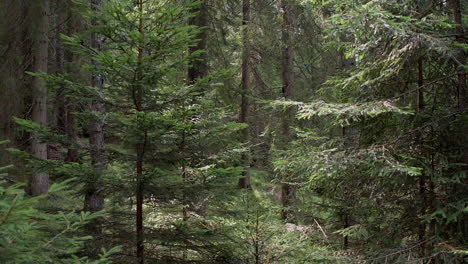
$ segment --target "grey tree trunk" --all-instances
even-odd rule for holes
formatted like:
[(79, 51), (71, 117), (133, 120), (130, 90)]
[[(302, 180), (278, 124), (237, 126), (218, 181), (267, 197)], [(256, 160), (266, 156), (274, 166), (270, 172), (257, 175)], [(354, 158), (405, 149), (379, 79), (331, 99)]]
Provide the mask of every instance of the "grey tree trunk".
[[(39, 31), (35, 43), (33, 52), (34, 62), (34, 72), (40, 72), (47, 73), (48, 69), (48, 35), (49, 23), (48, 19), (49, 9), (49, 0), (42, 0), (41, 5), (40, 16), (37, 22)], [(34, 77), (32, 88), (33, 89), (32, 112), (31, 120), (43, 126), (47, 126), (47, 89), (45, 81), (39, 77)], [(31, 181), (31, 194), (35, 196), (47, 193), (49, 188), (49, 176), (47, 172), (39, 172), (41, 171), (33, 173)], [(47, 144), (39, 140), (37, 134), (34, 134), (31, 144), (31, 152), (33, 156), (39, 159), (47, 160)]]
[[(239, 122), (244, 123), (248, 123), (249, 109), (249, 101), (248, 97), (251, 91), (250, 86), (250, 76), (251, 72), (250, 57), (250, 42), (249, 37), (250, 11), (250, 0), (243, 0), (243, 18), (242, 22), (243, 30), (243, 43), (242, 66), (242, 78), (241, 83), (242, 87), (241, 94), (241, 105), (239, 117)], [(240, 188), (251, 188), (251, 184), (250, 175), (248, 171), (250, 164), (250, 151), (248, 151), (243, 153), (241, 158), (242, 160), (243, 172), (238, 184)], [(249, 143), (249, 128), (247, 128), (242, 131), (242, 135), (244, 143)]]
[[(293, 44), (291, 33), (293, 30), (293, 2), (290, 0), (282, 0), (281, 5), (283, 12), (282, 37), (283, 52), (282, 63), (282, 95), (287, 100), (293, 99), (294, 91), (294, 82), (293, 59), (294, 55)], [(287, 175), (283, 175), (281, 187), (281, 199), (283, 208), (281, 214), (282, 218), (288, 220), (292, 220), (293, 216), (291, 207), (296, 199), (295, 187), (289, 183), (292, 179), (288, 179)], [(292, 140), (292, 131), (291, 127), (294, 121), (294, 113), (292, 108), (288, 108), (285, 112), (282, 122), (282, 148), (286, 148), (288, 143)]]
[[(93, 212), (102, 210), (104, 205), (104, 200), (101, 183), (104, 171), (106, 170), (106, 166), (107, 158), (105, 150), (104, 125), (102, 117), (105, 111), (103, 98), (97, 97), (91, 102), (91, 110), (93, 114), (93, 119), (90, 125), (91, 160), (96, 174), (94, 178), (94, 182), (90, 182), (86, 189), (84, 209)], [(94, 72), (92, 75), (91, 85), (98, 90), (102, 91), (104, 83), (104, 79), (101, 74)], [(103, 38), (100, 34), (93, 33), (91, 37), (91, 47), (99, 51), (103, 49)], [(101, 0), (91, 0), (92, 10), (97, 13), (101, 12), (102, 2)], [(98, 22), (95, 20), (91, 21), (92, 26), (96, 26)], [(94, 61), (93, 64), (98, 67), (98, 62)]]

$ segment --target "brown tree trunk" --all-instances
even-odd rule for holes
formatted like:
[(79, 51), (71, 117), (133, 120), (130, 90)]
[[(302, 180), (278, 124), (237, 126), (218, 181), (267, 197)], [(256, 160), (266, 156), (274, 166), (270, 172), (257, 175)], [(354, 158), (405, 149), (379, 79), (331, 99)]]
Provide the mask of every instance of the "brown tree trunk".
[[(468, 171), (468, 136), (466, 132), (468, 129), (468, 116), (465, 111), (468, 111), (468, 89), (466, 76), (467, 74), (464, 67), (466, 66), (466, 52), (462, 47), (456, 57), (458, 68), (458, 87), (459, 103), (458, 107), (461, 114), (462, 123), (461, 130), (462, 139), (461, 142), (462, 153), (463, 153), (462, 161), (465, 165), (463, 169)], [(452, 9), (454, 21), (456, 25), (456, 40), (463, 44), (467, 44), (465, 34), (465, 30), (463, 27), (463, 19), (464, 13), (462, 1), (458, 0), (451, 0), (450, 2)], [(468, 216), (465, 216), (459, 225), (462, 232), (466, 238), (468, 235)], [(468, 185), (468, 179), (465, 179), (465, 186)]]
[[(293, 4), (291, 0), (282, 0), (281, 5), (283, 12), (282, 37), (282, 46), (283, 50), (282, 65), (282, 95), (287, 100), (293, 99), (294, 91), (294, 84), (293, 59), (294, 55), (293, 44), (291, 33), (293, 29), (293, 16), (292, 12)], [(296, 199), (295, 191), (295, 187), (289, 183), (290, 179), (285, 175), (283, 175), (282, 184), (281, 183), (282, 194), (281, 198), (283, 207), (281, 215), (283, 219), (291, 219), (293, 218), (291, 207)], [(288, 143), (292, 140), (292, 133), (291, 128), (294, 118), (294, 114), (293, 109), (288, 108), (285, 112), (282, 122), (282, 148), (286, 148)]]
[[(53, 10), (55, 10), (54, 22), (53, 27), (55, 30), (53, 45), (55, 52), (54, 69), (54, 73), (58, 75), (65, 73), (65, 54), (63, 42), (60, 35), (65, 33), (66, 9), (67, 5), (63, 3), (63, 0), (55, 0)], [(66, 120), (67, 116), (66, 111), (66, 102), (65, 98), (66, 90), (65, 86), (59, 86), (55, 92), (55, 98), (54, 111), (56, 132), (61, 135), (66, 135)], [(63, 147), (69, 143), (63, 142), (56, 142), (58, 143), (49, 144), (48, 149), (48, 159), (53, 160), (65, 160), (65, 158)]]
[[(458, 67), (458, 79), (460, 107), (463, 110), (467, 110), (468, 106), (468, 91), (466, 77), (466, 73), (464, 67), (466, 63), (466, 54), (464, 50), (461, 50), (458, 55), (457, 58), (459, 66)], [(453, 13), (454, 21), (456, 25), (456, 30), (457, 34), (456, 39), (460, 42), (466, 44), (466, 40), (464, 35), (463, 20), (463, 14), (462, 5), (460, 0), (451, 0), (451, 2)], [(465, 160), (468, 160), (468, 155)]]
[[(143, 214), (144, 192), (144, 178), (143, 169), (144, 157), (146, 149), (147, 139), (147, 132), (145, 129), (142, 144), (138, 144), (136, 149), (137, 153), (136, 168), (137, 172), (136, 201), (136, 237), (137, 263), (142, 264), (145, 262), (144, 255), (144, 231)], [(140, 112), (144, 111), (143, 106), (143, 88), (139, 83), (133, 87), (132, 93), (136, 111)], [(142, 46), (138, 48), (138, 67), (136, 70), (134, 80), (140, 80), (142, 72), (141, 66), (142, 64), (144, 51)], [(139, 18), (139, 23), (138, 30), (141, 35), (143, 35), (143, 0), (138, 0)], [(136, 122), (140, 122), (138, 118)]]
[[(94, 212), (102, 210), (104, 205), (104, 199), (100, 185), (106, 166), (107, 159), (105, 151), (104, 125), (102, 117), (105, 111), (103, 98), (98, 97), (93, 100), (91, 104), (91, 110), (93, 115), (93, 119), (90, 125), (91, 162), (92, 162), (95, 172), (95, 178), (88, 184), (85, 196), (84, 210)], [(91, 37), (91, 47), (98, 51), (102, 50), (103, 46), (103, 38), (100, 34), (93, 33)], [(99, 90), (103, 90), (104, 79), (101, 74), (93, 72), (92, 75), (91, 85)], [(93, 11), (97, 13), (101, 12), (102, 3), (101, 0), (91, 0), (91, 6)], [(98, 21), (94, 20), (90, 22), (93, 26), (97, 26)], [(97, 67), (99, 66), (98, 62), (93, 61), (93, 64)]]
[[(418, 103), (417, 110), (420, 114), (424, 109), (424, 92), (423, 88), (424, 86), (423, 65), (422, 58), (419, 58), (418, 61)], [(423, 175), (419, 176), (419, 193), (421, 205), (419, 215), (421, 218), (426, 212), (426, 177), (423, 171)], [(426, 233), (426, 225), (420, 221), (418, 231), (418, 239), (422, 242), (426, 236), (425, 231)], [(423, 141), (421, 136), (418, 132), (418, 139), (421, 149), (421, 153), (423, 148)], [(424, 244), (422, 244), (421, 249), (424, 254)], [(421, 221), (421, 219), (418, 220)]]
[[(468, 89), (466, 77), (466, 72), (464, 68), (466, 64), (466, 53), (462, 48), (457, 55), (458, 73), (458, 82), (459, 104), (459, 108), (461, 112), (468, 111)], [(464, 36), (465, 31), (463, 27), (463, 14), (462, 5), (460, 0), (451, 0), (451, 4), (453, 12), (454, 21), (456, 25), (456, 29), (457, 35), (456, 37), (457, 41), (466, 44), (466, 40)], [(463, 151), (464, 155), (463, 159), (465, 164), (468, 164), (468, 136), (465, 136), (464, 143), (464, 147)], [(465, 124), (468, 122), (464, 122)], [(466, 126), (463, 128), (467, 128)]]
[[(207, 37), (208, 36), (206, 27), (208, 26), (207, 15), (207, 5), (206, 0), (203, 0), (201, 4), (194, 8), (195, 16), (190, 19), (189, 24), (190, 25), (199, 27), (201, 31), (197, 36), (197, 40), (196, 45), (189, 47), (189, 53), (191, 54), (202, 51), (206, 51)], [(188, 68), (187, 75), (187, 83), (190, 85), (195, 83), (197, 79), (202, 78), (206, 76), (208, 71), (208, 66), (206, 56), (204, 52), (203, 54), (196, 58), (192, 61)]]
[[(198, 27), (201, 30), (197, 37), (196, 45), (189, 48), (189, 53), (192, 54), (199, 52), (203, 52), (206, 50), (207, 40), (208, 35), (207, 28), (208, 24), (207, 13), (207, 1), (204, 0), (192, 10), (196, 14), (189, 20), (189, 25)], [(194, 85), (198, 79), (208, 76), (208, 68), (207, 57), (205, 53), (193, 59), (187, 70), (187, 85)], [(190, 216), (190, 207), (188, 204), (188, 195), (184, 187), (183, 196), (183, 207), (182, 212), (184, 221), (188, 220)], [(184, 185), (188, 183), (185, 160), (183, 160), (182, 169), (182, 180)], [(184, 133), (180, 149), (183, 154), (186, 146), (185, 141), (185, 131)]]
[[(55, 3), (56, 14), (55, 21), (55, 74), (63, 74), (65, 71), (65, 54), (63, 42), (60, 35), (65, 33), (65, 27), (66, 15), (63, 0), (56, 0)], [(65, 96), (65, 87), (58, 87), (56, 91), (55, 98), (56, 107), (55, 108), (57, 112), (56, 115), (56, 122), (57, 132), (60, 134), (66, 134), (66, 119), (67, 117), (65, 103), (66, 105)]]
[(143, 193), (143, 160), (145, 147), (145, 143), (142, 146), (138, 148), (136, 167), (137, 171), (137, 179), (136, 202), (136, 229), (137, 233), (136, 238), (137, 260), (137, 263), (142, 264), (144, 263), (144, 236), (143, 213), (143, 198), (144, 200)]
[[(39, 30), (33, 52), (34, 60), (34, 72), (40, 72), (47, 73), (48, 69), (48, 29), (49, 0), (42, 0), (41, 3), (40, 17), (37, 23), (39, 24), (38, 29)], [(43, 126), (47, 126), (47, 90), (45, 81), (38, 77), (34, 77), (32, 88), (33, 90), (32, 115), (31, 120)], [(35, 196), (47, 193), (49, 188), (49, 176), (47, 172), (36, 172), (32, 175), (31, 186), (31, 194)], [(47, 144), (38, 140), (38, 134), (34, 134), (31, 144), (31, 152), (34, 157), (45, 160), (47, 159)]]
[[(346, 228), (350, 227), (349, 218), (348, 213), (347, 212), (343, 212), (343, 228)], [(349, 248), (349, 238), (346, 234), (343, 238), (343, 249), (346, 250)]]
[[(250, 10), (250, 0), (243, 0), (243, 18), (242, 22), (243, 30), (243, 41), (242, 68), (242, 77), (241, 83), (242, 87), (241, 94), (241, 105), (239, 117), (239, 122), (244, 123), (248, 123), (249, 107), (249, 102), (248, 97), (250, 94), (250, 77), (251, 71), (250, 66), (250, 42), (249, 38)], [(251, 188), (251, 184), (250, 175), (248, 171), (250, 164), (250, 151), (248, 151), (243, 153), (241, 158), (242, 162), (243, 169), (242, 176), (239, 180), (238, 184), (240, 188)], [(249, 128), (247, 128), (242, 131), (242, 136), (244, 143), (249, 143)]]
[[(65, 91), (65, 100), (66, 108), (65, 106), (66, 118), (66, 126), (65, 124), (66, 134), (69, 142), (68, 149), (66, 157), (66, 161), (71, 162), (80, 162), (79, 154), (77, 146), (78, 136), (75, 125), (75, 117), (76, 107), (72, 99), (66, 96), (69, 91)], [(67, 35), (70, 36), (74, 35), (78, 29), (78, 20), (72, 9), (71, 5), (68, 9)], [(70, 69), (77, 63), (76, 56), (68, 49), (65, 53), (65, 58)]]

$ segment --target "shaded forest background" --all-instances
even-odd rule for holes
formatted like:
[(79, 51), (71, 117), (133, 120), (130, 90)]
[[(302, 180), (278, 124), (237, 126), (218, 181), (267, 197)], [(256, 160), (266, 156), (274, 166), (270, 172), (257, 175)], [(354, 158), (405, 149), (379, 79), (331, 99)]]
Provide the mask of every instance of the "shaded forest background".
[(468, 116), (466, 0), (441, 0), (200, 0), (0, 0), (0, 259), (0, 263), (230, 263), (235, 264), (360, 263), (466, 263), (468, 252)]

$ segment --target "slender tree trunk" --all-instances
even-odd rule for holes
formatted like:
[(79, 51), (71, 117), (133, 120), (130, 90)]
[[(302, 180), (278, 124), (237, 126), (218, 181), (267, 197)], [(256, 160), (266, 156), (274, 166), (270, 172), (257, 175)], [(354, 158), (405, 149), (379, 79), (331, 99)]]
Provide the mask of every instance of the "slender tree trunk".
[[(197, 37), (196, 45), (189, 48), (189, 53), (192, 54), (199, 52), (203, 52), (206, 50), (208, 33), (206, 27), (208, 26), (207, 11), (207, 4), (205, 0), (193, 10), (196, 15), (189, 20), (189, 25), (198, 27), (201, 31)], [(207, 76), (208, 72), (207, 56), (204, 52), (203, 54), (194, 59), (189, 66), (187, 72), (187, 85), (193, 85), (199, 79)], [(190, 207), (188, 204), (188, 194), (184, 185), (183, 198), (183, 203), (184, 203), (182, 211), (184, 221), (188, 220), (190, 216)], [(187, 166), (185, 160), (183, 160), (182, 169), (182, 180), (185, 186), (188, 182), (186, 168)], [(183, 154), (186, 147), (185, 136), (186, 136), (184, 131), (180, 149)]]
[[(466, 51), (461, 48), (456, 57), (458, 68), (458, 85), (459, 103), (458, 107), (461, 114), (462, 121), (461, 132), (462, 137), (461, 144), (462, 152), (463, 154), (462, 161), (465, 165), (463, 169), (468, 171), (468, 136), (466, 132), (468, 129), (468, 116), (466, 112), (468, 109), (468, 96), (467, 73), (464, 67), (466, 66)], [(457, 32), (456, 40), (463, 44), (467, 44), (464, 27), (463, 26), (463, 19), (464, 13), (462, 1), (458, 0), (450, 0), (455, 24), (456, 24), (456, 34)], [(461, 221), (460, 225), (462, 230), (461, 231), (466, 238), (468, 235), (468, 217), (465, 213), (465, 217)], [(465, 179), (465, 186), (468, 185), (468, 179)]]
[[(466, 64), (466, 53), (462, 48), (456, 56), (458, 67), (458, 82), (459, 104), (459, 108), (462, 112), (468, 110), (468, 93), (467, 78), (467, 74), (464, 67)], [(456, 26), (457, 38), (456, 36), (457, 41), (466, 44), (467, 42), (464, 36), (465, 31), (463, 27), (463, 13), (462, 4), (460, 0), (451, 0), (451, 4), (453, 12), (453, 15)], [(468, 164), (468, 136), (465, 136), (464, 143), (464, 147), (463, 151), (464, 155), (463, 159), (465, 164)]]
[[(243, 18), (242, 22), (243, 30), (243, 41), (242, 68), (242, 77), (241, 83), (242, 87), (241, 94), (241, 105), (239, 118), (239, 122), (244, 123), (248, 123), (249, 109), (249, 102), (248, 97), (250, 94), (250, 77), (251, 71), (250, 66), (250, 42), (249, 38), (250, 10), (250, 0), (243, 0)], [(250, 164), (250, 151), (248, 151), (243, 153), (241, 158), (242, 160), (243, 172), (238, 184), (240, 188), (251, 188), (251, 184), (250, 175), (248, 171)], [(242, 135), (244, 143), (249, 143), (249, 128), (247, 128), (242, 131)]]
[[(208, 33), (206, 27), (208, 26), (207, 11), (207, 5), (206, 0), (203, 0), (201, 4), (194, 8), (195, 16), (190, 19), (189, 24), (190, 25), (199, 27), (201, 31), (198, 35), (196, 45), (189, 48), (189, 53), (191, 54), (206, 50), (207, 40)], [(187, 75), (187, 83), (190, 85), (195, 83), (197, 79), (202, 78), (206, 76), (208, 71), (208, 67), (206, 55), (204, 52), (202, 55), (194, 59), (191, 63), (188, 68)]]
[[(41, 0), (40, 19), (37, 21), (39, 30), (33, 53), (34, 59), (34, 72), (40, 72), (47, 73), (48, 69), (48, 28), (49, 0)], [(33, 84), (32, 121), (37, 123), (43, 126), (47, 126), (47, 90), (45, 81), (38, 77), (34, 77)], [(31, 190), (32, 195), (35, 196), (47, 193), (49, 188), (49, 175), (45, 172), (37, 172), (32, 175)], [(31, 151), (33, 156), (39, 159), (47, 160), (47, 144), (38, 140), (38, 134), (34, 134), (31, 144)]]
[[(137, 263), (142, 264), (144, 263), (144, 235), (143, 212), (143, 204), (144, 200), (143, 191), (143, 161), (146, 142), (145, 141), (142, 145), (138, 147), (137, 154), (137, 160), (136, 164), (137, 174), (137, 179), (136, 202), (136, 227), (137, 235), (136, 239), (137, 259)], [(146, 138), (146, 131), (145, 133), (145, 140)]]
[[(427, 172), (423, 170), (422, 175), (419, 176), (419, 188), (420, 204), (421, 202), (419, 216), (420, 218), (427, 214), (428, 208), (429, 210), (428, 197), (432, 195), (428, 192), (428, 185), (433, 185), (431, 179), (427, 176)], [(422, 114), (425, 108), (424, 85), (425, 85), (424, 78), (424, 74), (423, 61), (422, 57), (418, 59), (418, 101), (417, 112)], [(427, 224), (422, 222), (422, 219), (419, 219), (418, 236), (419, 241), (423, 242), (421, 245), (421, 255), (424, 257), (430, 255), (430, 245), (426, 242), (422, 241), (428, 240), (427, 228)], [(420, 155), (424, 157), (425, 153), (424, 141), (422, 136), (419, 132), (417, 136), (419, 142), (421, 151)]]
[[(76, 108), (75, 104), (72, 99), (66, 96), (71, 91), (65, 91), (65, 97), (66, 126), (65, 124), (67, 138), (69, 143), (66, 157), (66, 161), (71, 162), (79, 162), (80, 158), (77, 146), (78, 136), (75, 125), (76, 125), (75, 116)], [(68, 12), (67, 35), (70, 36), (74, 35), (77, 31), (78, 25), (78, 20), (71, 7), (68, 8)], [(68, 65), (69, 70), (67, 71), (73, 72), (73, 67), (77, 62), (76, 57), (72, 51), (66, 50), (64, 55)]]
[[(55, 19), (55, 71), (58, 74), (63, 74), (65, 71), (65, 54), (63, 42), (61, 38), (61, 34), (65, 33), (65, 27), (66, 15), (63, 0), (55, 0), (55, 7), (57, 11)], [(56, 123), (57, 130), (59, 134), (66, 134), (66, 119), (67, 117), (65, 103), (66, 105), (65, 96), (65, 87), (58, 87), (56, 91), (55, 98), (56, 106), (55, 108), (57, 112), (56, 115)]]
[[(464, 50), (461, 50), (457, 56), (458, 64), (458, 79), (460, 107), (463, 110), (467, 110), (468, 106), (468, 90), (466, 78), (466, 72), (464, 68), (466, 64), (466, 54)], [(457, 36), (456, 40), (462, 43), (466, 43), (464, 34), (463, 21), (463, 8), (462, 4), (460, 0), (451, 0), (452, 7), (454, 20), (456, 25)], [(465, 153), (465, 161), (468, 161), (468, 153)]]
[[(293, 29), (293, 16), (292, 12), (293, 4), (291, 0), (282, 0), (281, 5), (283, 12), (282, 39), (283, 50), (282, 65), (282, 95), (287, 100), (293, 99), (294, 91), (294, 84), (293, 59), (294, 55), (293, 44), (291, 33)], [(295, 187), (287, 182), (291, 180), (284, 174), (281, 186), (282, 192), (281, 198), (283, 207), (281, 215), (283, 219), (291, 219), (293, 218), (291, 207), (295, 200)], [(293, 109), (289, 108), (285, 112), (282, 122), (282, 138), (283, 136), (282, 148), (286, 148), (288, 143), (292, 140), (292, 133), (291, 128), (294, 118), (294, 114)]]
[[(343, 228), (347, 228), (350, 227), (349, 218), (348, 212), (343, 212), (343, 218), (344, 225), (343, 223)], [(343, 238), (343, 249), (346, 250), (349, 248), (349, 238), (346, 234)]]
[[(90, 126), (91, 159), (96, 174), (93, 182), (90, 182), (86, 191), (84, 209), (88, 211), (94, 212), (102, 210), (104, 206), (104, 199), (100, 184), (103, 174), (106, 169), (107, 158), (106, 155), (105, 150), (104, 125), (102, 117), (105, 111), (103, 98), (97, 97), (91, 102), (91, 110), (93, 114), (93, 119)], [(99, 51), (103, 49), (103, 38), (100, 34), (93, 33), (91, 37), (91, 47)], [(91, 85), (101, 91), (103, 90), (104, 80), (103, 76), (93, 71)], [(102, 2), (101, 0), (91, 0), (92, 10), (97, 13), (101, 12)], [(97, 26), (98, 21), (94, 20), (90, 22), (93, 26)], [(94, 61), (93, 64), (98, 67), (98, 62)]]
[[(65, 73), (65, 54), (63, 42), (61, 38), (61, 34), (65, 33), (66, 10), (67, 4), (62, 0), (55, 0), (53, 10), (55, 10), (54, 21), (53, 27), (55, 30), (53, 47), (55, 51), (54, 69), (54, 73), (58, 75)], [(55, 119), (55, 128), (57, 133), (64, 136), (66, 133), (67, 116), (66, 111), (66, 101), (65, 96), (67, 87), (61, 86), (56, 88), (55, 95), (54, 113)], [(64, 147), (69, 143), (57, 142), (48, 145), (48, 159), (53, 160), (65, 160), (65, 156), (63, 152)]]
[[(137, 145), (137, 159), (136, 163), (137, 175), (136, 198), (136, 239), (137, 261), (138, 264), (142, 264), (145, 262), (144, 255), (144, 231), (143, 214), (144, 192), (144, 178), (143, 169), (144, 157), (146, 149), (147, 139), (147, 132), (145, 129), (143, 141)], [(143, 106), (143, 88), (140, 83), (133, 87), (133, 92), (132, 92), (134, 99), (135, 109), (138, 113), (144, 111)], [(136, 70), (134, 80), (140, 80), (142, 72), (141, 66), (142, 64), (144, 51), (142, 46), (140, 46), (138, 50), (138, 67)], [(143, 36), (143, 0), (138, 0), (139, 18), (138, 32)], [(141, 122), (138, 118), (136, 122)], [(141, 42), (140, 45), (143, 45)]]

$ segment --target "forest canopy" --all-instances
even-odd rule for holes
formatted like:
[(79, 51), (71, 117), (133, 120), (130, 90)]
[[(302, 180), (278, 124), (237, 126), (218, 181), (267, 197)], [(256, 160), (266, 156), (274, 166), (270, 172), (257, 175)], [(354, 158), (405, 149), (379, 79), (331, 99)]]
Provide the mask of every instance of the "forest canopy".
[(267, 264), (379, 263), (458, 264), (468, 263), (468, 107), (467, 65), (468, 37), (467, 1), (458, 0), (55, 0), (0, 0), (0, 219), (0, 264), (84, 263), (95, 264), (125, 263), (188, 264)]

